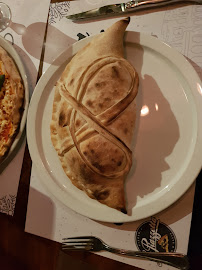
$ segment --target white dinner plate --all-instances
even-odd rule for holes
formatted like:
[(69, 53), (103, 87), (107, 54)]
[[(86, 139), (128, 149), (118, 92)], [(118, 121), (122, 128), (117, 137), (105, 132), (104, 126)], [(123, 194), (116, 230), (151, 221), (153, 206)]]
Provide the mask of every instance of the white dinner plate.
[(0, 165), (0, 170), (4, 169), (7, 165), (9, 161), (13, 158), (17, 151), (17, 147), (18, 147), (22, 138), (25, 127), (29, 102), (29, 90), (27, 76), (22, 62), (20, 57), (15, 49), (11, 43), (10, 43), (2, 37), (0, 35), (0, 45), (10, 56), (14, 61), (19, 72), (21, 76), (25, 91), (25, 95), (23, 107), (23, 112), (20, 124), (19, 130), (15, 138), (5, 159), (4, 158)]
[(76, 43), (64, 52), (49, 68), (39, 81), (32, 97), (28, 113), (27, 134), (29, 147), (32, 159), (38, 171), (42, 182), (52, 195), (68, 207), (83, 215), (96, 220), (108, 222), (129, 222), (148, 217), (166, 208), (179, 199), (194, 181), (201, 167), (202, 161), (202, 88), (200, 79), (190, 63), (178, 52), (156, 38), (141, 33), (127, 32), (125, 38), (126, 57), (134, 66), (139, 73), (140, 81), (139, 92), (137, 98), (137, 116), (133, 146), (133, 165), (126, 181), (126, 196), (128, 204), (129, 214), (127, 215), (103, 205), (89, 197), (83, 192), (76, 188), (67, 177), (62, 168), (56, 152), (51, 142), (50, 133), (50, 125), (54, 92), (54, 86), (66, 65), (77, 51), (90, 41), (91, 37), (82, 40)]

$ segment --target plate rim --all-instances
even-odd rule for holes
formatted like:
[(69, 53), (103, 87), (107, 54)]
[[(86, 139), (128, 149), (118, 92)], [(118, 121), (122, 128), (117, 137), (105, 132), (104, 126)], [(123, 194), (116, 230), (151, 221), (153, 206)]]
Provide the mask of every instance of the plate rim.
[[(193, 158), (195, 162), (193, 171), (184, 179), (185, 183), (181, 192), (179, 196), (173, 195), (171, 200), (165, 199), (163, 208), (157, 207), (150, 208), (148, 212), (141, 216), (137, 218), (138, 217), (124, 215), (117, 219), (103, 218), (96, 217), (88, 214), (81, 213), (78, 208), (73, 205), (69, 206), (54, 194), (53, 190), (45, 182), (44, 177), (39, 176), (40, 182), (44, 185), (51, 195), (67, 207), (82, 215), (87, 217), (98, 221), (115, 223), (120, 222), (131, 222), (143, 219), (158, 213), (166, 209), (178, 200), (188, 190), (195, 180), (195, 179), (200, 171), (202, 162), (202, 156), (196, 146), (199, 141), (199, 137), (202, 138), (202, 128), (199, 124), (199, 114), (202, 118), (202, 110), (199, 109), (199, 105), (202, 104), (202, 100), (197, 98), (200, 93), (196, 94), (196, 86), (192, 92), (193, 88), (191, 83), (190, 88), (191, 92), (194, 98), (196, 113), (197, 111), (197, 135), (196, 142), (192, 156), (192, 158), (187, 167), (183, 172), (184, 173), (190, 165), (193, 165)], [(187, 68), (191, 73), (189, 80), (193, 83), (198, 83), (199, 87), (201, 87), (201, 81), (197, 73), (187, 59), (181, 54), (176, 50), (170, 46), (166, 43), (154, 37), (147, 34), (133, 31), (126, 31), (125, 42), (130, 42), (131, 38), (133, 41), (134, 35), (139, 34), (140, 38), (140, 43), (142, 46), (146, 42), (148, 46), (148, 39), (150, 45), (155, 46), (160, 44), (161, 52), (164, 56), (166, 52), (170, 57), (170, 53), (176, 57), (170, 59), (174, 59), (174, 64), (177, 61), (182, 61), (184, 64), (182, 68), (182, 73), (187, 72)], [(48, 68), (44, 74), (40, 79), (37, 84), (31, 100), (28, 112), (27, 120), (27, 135), (28, 145), (31, 157), (33, 161), (36, 166), (37, 172), (41, 166), (41, 172), (44, 176), (44, 171), (45, 167), (37, 160), (37, 156), (34, 152), (34, 148), (31, 142), (34, 138), (33, 132), (31, 132), (30, 126), (32, 122), (32, 130), (33, 128), (33, 122), (31, 120), (34, 109), (34, 101), (37, 105), (43, 90), (41, 92), (38, 88), (47, 80), (47, 77), (51, 77), (59, 67), (57, 67), (52, 64)], [(79, 41), (78, 41), (72, 45), (67, 48), (58, 58), (65, 52), (68, 56), (68, 51), (72, 49), (72, 54), (70, 51), (70, 56), (74, 55), (80, 47), (83, 42), (82, 47), (91, 40), (95, 36), (91, 36)], [(64, 63), (68, 60), (65, 58)], [(202, 147), (202, 142), (200, 144)], [(179, 64), (176, 65), (179, 67)]]
[(17, 68), (23, 82), (24, 90), (24, 97), (23, 112), (20, 123), (18, 131), (7, 154), (0, 164), (0, 168), (3, 168), (8, 166), (7, 162), (8, 162), (10, 158), (17, 148), (20, 143), (20, 141), (23, 136), (25, 129), (29, 104), (29, 89), (28, 80), (24, 65), (21, 58), (14, 47), (11, 43), (1, 36), (0, 37), (0, 45), (8, 54), (11, 57), (15, 64)]

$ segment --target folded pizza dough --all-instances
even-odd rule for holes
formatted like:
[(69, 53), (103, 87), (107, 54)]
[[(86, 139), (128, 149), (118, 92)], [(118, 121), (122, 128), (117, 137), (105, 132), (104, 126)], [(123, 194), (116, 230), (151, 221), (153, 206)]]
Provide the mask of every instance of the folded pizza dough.
[(123, 57), (123, 38), (125, 30), (129, 22), (129, 18), (117, 22), (104, 32), (95, 37), (73, 57), (66, 67), (55, 87), (55, 93), (53, 107), (51, 126), (51, 139), (60, 159), (63, 168), (66, 174), (75, 186), (85, 192), (89, 197), (117, 210), (127, 213), (124, 192), (124, 181), (130, 169), (132, 162), (132, 154), (130, 148), (135, 122), (135, 99), (138, 87), (138, 76), (132, 65)]

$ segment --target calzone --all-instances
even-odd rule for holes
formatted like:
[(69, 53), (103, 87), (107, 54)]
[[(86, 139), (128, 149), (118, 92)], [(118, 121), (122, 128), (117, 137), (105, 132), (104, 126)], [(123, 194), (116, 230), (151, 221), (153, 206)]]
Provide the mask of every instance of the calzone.
[(96, 36), (71, 59), (56, 84), (55, 91), (52, 114), (52, 119), (50, 127), (51, 131), (51, 139), (54, 147), (58, 155), (62, 166), (67, 176), (75, 186), (85, 192), (89, 197), (117, 210), (127, 213), (124, 192), (124, 182), (132, 164), (132, 153), (130, 148), (135, 122), (135, 99), (138, 88), (138, 75), (134, 68), (124, 57), (124, 52), (123, 39), (126, 28), (129, 22), (129, 17), (115, 23), (103, 33)]

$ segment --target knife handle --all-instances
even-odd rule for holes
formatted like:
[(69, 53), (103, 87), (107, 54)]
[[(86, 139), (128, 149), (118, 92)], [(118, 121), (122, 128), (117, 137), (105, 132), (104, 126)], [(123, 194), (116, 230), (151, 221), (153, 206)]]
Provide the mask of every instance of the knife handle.
[(195, 3), (202, 4), (202, 0), (191, 0), (187, 1), (181, 0), (138, 0), (140, 1), (136, 0), (137, 1), (133, 0), (135, 1), (130, 1), (126, 3), (125, 4), (124, 9), (125, 7), (125, 12), (141, 10), (148, 8), (155, 7), (160, 7), (171, 4), (179, 3), (190, 2)]

